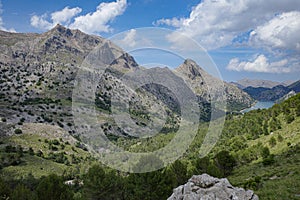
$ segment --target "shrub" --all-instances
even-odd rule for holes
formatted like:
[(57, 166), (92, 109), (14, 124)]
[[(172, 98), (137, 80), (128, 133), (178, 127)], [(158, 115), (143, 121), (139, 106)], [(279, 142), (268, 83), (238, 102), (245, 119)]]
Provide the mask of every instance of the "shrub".
[(254, 177), (256, 178), (252, 178), (248, 180), (245, 182), (243, 187), (247, 189), (258, 190), (261, 185), (261, 177), (259, 176)]
[(31, 148), (30, 146), (28, 151), (29, 155), (33, 155), (32, 156), (34, 155), (34, 151), (32, 147)]
[(36, 156), (40, 157), (44, 157), (43, 152), (40, 150), (38, 150), (36, 154)]
[(271, 153), (268, 157), (263, 159), (263, 165), (265, 165), (265, 166), (273, 164), (275, 161), (273, 153), (272, 155)]
[(269, 144), (272, 148), (273, 147), (276, 145), (276, 139), (274, 137), (271, 137), (270, 141), (269, 139)]
[(215, 159), (216, 165), (220, 170), (223, 174), (223, 176), (227, 176), (231, 174), (231, 172), (236, 164), (237, 164), (235, 159), (234, 158), (228, 151), (224, 150), (222, 151), (220, 151), (217, 155), (216, 153)]
[(290, 114), (285, 117), (288, 124), (292, 123), (295, 119), (293, 114)]
[(270, 156), (270, 152), (268, 147), (263, 147), (261, 154), (261, 155), (264, 159)]
[(15, 129), (14, 133), (17, 134), (22, 134), (23, 133), (21, 129)]
[(278, 135), (277, 138), (278, 141), (281, 142), (285, 139), (280, 135)]
[(57, 145), (59, 145), (60, 144), (58, 140), (56, 139), (55, 138), (52, 142), (52, 144)]

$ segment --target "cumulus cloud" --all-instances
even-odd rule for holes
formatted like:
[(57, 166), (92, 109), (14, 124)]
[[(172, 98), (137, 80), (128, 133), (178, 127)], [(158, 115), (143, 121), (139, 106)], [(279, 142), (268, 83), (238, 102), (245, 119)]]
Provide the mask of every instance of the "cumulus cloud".
[(124, 39), (121, 40), (121, 44), (123, 44), (127, 46), (132, 47), (136, 46), (137, 42), (136, 44), (137, 37), (136, 39), (137, 33), (135, 29), (132, 29), (126, 33)]
[(82, 9), (78, 7), (72, 8), (66, 7), (62, 10), (51, 13), (50, 17), (46, 14), (39, 16), (35, 15), (31, 17), (31, 25), (37, 28), (44, 30), (48, 30), (55, 26), (58, 23), (71, 28), (75, 29), (79, 29), (87, 33), (93, 33), (108, 32), (112, 30), (108, 23), (114, 20), (118, 16), (123, 14), (126, 9), (127, 5), (127, 0), (117, 0), (114, 2), (105, 3), (107, 2), (100, 3), (97, 7), (95, 11), (84, 15), (76, 16), (82, 12)]
[(242, 33), (252, 30), (269, 20), (277, 13), (287, 12), (295, 10), (295, 8), (300, 8), (300, 1), (294, 0), (277, 1), (269, 0), (262, 1), (260, 0), (203, 0), (196, 6), (192, 10), (189, 17), (183, 18), (161, 19), (154, 23), (158, 25), (164, 24), (175, 27), (179, 31), (195, 39), (207, 49), (214, 49), (232, 44), (233, 39)]
[(74, 23), (69, 26), (72, 28), (77, 28), (85, 32), (89, 33), (106, 32), (110, 32), (111, 30), (110, 26), (107, 24), (116, 18), (118, 16), (123, 14), (126, 9), (127, 5), (127, 1), (125, 0), (118, 0), (115, 2), (105, 3), (101, 3), (97, 8), (95, 12), (86, 14), (87, 15), (77, 17), (74, 19)]
[(274, 18), (262, 25), (257, 27), (256, 29), (252, 31), (250, 37), (250, 41), (256, 46), (266, 46), (275, 49), (286, 49), (293, 50), (300, 53), (300, 11), (294, 11), (280, 14), (274, 17)]
[(232, 59), (229, 63), (227, 67), (228, 70), (237, 71), (259, 72), (270, 73), (288, 73), (294, 70), (290, 67), (287, 67), (288, 61), (289, 60), (285, 59), (278, 61), (274, 62), (270, 62), (265, 56), (266, 55), (259, 55), (252, 61), (248, 62), (242, 61), (242, 62), (237, 58)]
[(55, 27), (55, 24), (51, 23), (46, 20), (47, 16), (45, 13), (44, 15), (40, 16), (35, 15), (31, 17), (31, 21), (30, 21), (32, 26), (36, 28), (43, 29), (41, 30), (46, 30), (51, 29), (54, 25)]
[(73, 8), (69, 8), (68, 6), (63, 9), (64, 10), (53, 12), (51, 15), (51, 22), (47, 20), (48, 16), (47, 14), (44, 14), (40, 16), (34, 15), (31, 18), (31, 25), (36, 28), (38, 28), (44, 30), (48, 30), (52, 28), (57, 24), (62, 24), (68, 26), (72, 18), (77, 15), (82, 11), (82, 9), (78, 7)]
[(66, 23), (68, 24), (72, 18), (80, 13), (81, 13), (82, 9), (78, 7), (73, 8), (65, 7), (63, 10), (59, 11), (57, 11), (51, 14), (51, 18), (54, 24), (58, 24), (57, 23), (61, 24)]
[(296, 0), (287, 0), (283, 1), (265, 0), (203, 0), (192, 9), (188, 17), (161, 19), (153, 23), (156, 25), (165, 25), (173, 27), (178, 31), (169, 35), (166, 39), (179, 48), (190, 48), (184, 42), (180, 40), (179, 34), (184, 34), (194, 39), (206, 49), (211, 50), (237, 44), (247, 46), (253, 49), (262, 49), (266, 54), (257, 56), (251, 61), (240, 61), (236, 58), (232, 59), (226, 69), (238, 71), (266, 72), (275, 73), (288, 73), (296, 70), (299, 71), (300, 34), (300, 1)]

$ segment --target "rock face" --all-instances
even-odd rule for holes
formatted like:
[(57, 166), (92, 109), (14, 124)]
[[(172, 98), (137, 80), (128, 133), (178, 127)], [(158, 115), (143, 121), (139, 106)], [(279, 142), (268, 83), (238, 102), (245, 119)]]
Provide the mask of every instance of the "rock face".
[(75, 78), (84, 61), (96, 47), (102, 46), (101, 51), (98, 52), (97, 56), (101, 57), (103, 62), (107, 60), (115, 60), (111, 64), (113, 69), (119, 71), (129, 71), (139, 67), (131, 56), (115, 45), (111, 42), (98, 36), (88, 35), (78, 30), (73, 30), (57, 25), (52, 29), (44, 33), (39, 34), (29, 33), (12, 33), (0, 31), (0, 117), (7, 119), (7, 124), (38, 123), (45, 123), (53, 125), (58, 125), (73, 134), (75, 130), (72, 115), (72, 91), (74, 87)]
[(233, 187), (226, 178), (221, 179), (215, 178), (206, 174), (196, 175), (192, 176), (186, 184), (180, 186), (173, 190), (173, 194), (167, 200), (230, 200), (228, 199), (237, 200), (259, 200), (258, 196), (253, 193), (253, 191), (249, 190), (245, 191), (244, 189), (240, 188)]
[(232, 84), (227, 83), (209, 74), (204, 70), (195, 62), (192, 60), (188, 59), (181, 65), (175, 69), (175, 73), (186, 81), (186, 82), (194, 92), (202, 101), (213, 102), (220, 102), (226, 100), (227, 102), (227, 110), (231, 111), (234, 110), (240, 110), (244, 108), (250, 107), (254, 100), (245, 92), (240, 89), (236, 86)]

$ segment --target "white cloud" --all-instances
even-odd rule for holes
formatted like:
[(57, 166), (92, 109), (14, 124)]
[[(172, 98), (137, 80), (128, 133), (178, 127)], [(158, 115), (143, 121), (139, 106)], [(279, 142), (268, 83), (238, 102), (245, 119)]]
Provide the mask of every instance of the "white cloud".
[(237, 71), (259, 72), (270, 73), (289, 73), (293, 71), (293, 67), (287, 67), (288, 62), (289, 63), (288, 59), (284, 59), (279, 61), (274, 62), (270, 62), (265, 56), (266, 55), (258, 55), (253, 61), (249, 62), (240, 62), (238, 58), (235, 58), (230, 61), (227, 67), (228, 70)]
[(287, 73), (295, 71), (299, 71), (300, 57), (299, 59), (300, 45), (300, 0), (294, 0), (276, 1), (272, 0), (203, 0), (193, 8), (188, 17), (165, 19), (160, 19), (153, 24), (158, 25), (167, 25), (176, 28), (177, 32), (171, 34), (165, 38), (179, 48), (184, 48), (189, 49), (185, 42), (180, 40), (179, 34), (182, 33), (194, 39), (201, 45), (208, 50), (217, 49), (221, 47), (227, 47), (231, 45), (240, 44), (247, 46), (253, 49), (260, 49), (265, 51), (265, 55), (256, 56), (252, 61), (240, 61), (236, 58), (231, 60), (227, 67), (228, 70), (260, 72), (279, 73)]
[(230, 45), (233, 39), (240, 34), (254, 29), (272, 18), (277, 13), (292, 11), (296, 9), (300, 10), (300, 1), (296, 0), (275, 1), (271, 0), (230, 0), (232, 1), (224, 0), (203, 0), (196, 6), (192, 10), (189, 17), (183, 18), (161, 19), (154, 24), (165, 24), (171, 26), (176, 27), (178, 31), (196, 39), (201, 45), (208, 49), (214, 49), (225, 46)]
[(63, 9), (64, 10), (54, 12), (51, 14), (51, 18), (52, 22), (49, 22), (47, 19), (48, 15), (46, 14), (40, 15), (42, 16), (33, 15), (31, 18), (31, 25), (36, 28), (38, 28), (44, 30), (48, 30), (52, 28), (57, 24), (61, 24), (67, 26), (69, 25), (71, 19), (75, 16), (79, 14), (82, 10), (82, 9), (78, 7), (73, 8), (69, 8), (68, 6)]
[(66, 7), (62, 10), (51, 13), (51, 20), (47, 20), (48, 16), (46, 13), (40, 16), (35, 15), (31, 17), (31, 25), (39, 29), (48, 30), (54, 27), (58, 23), (71, 28), (75, 29), (79, 29), (84, 32), (89, 33), (93, 33), (108, 32), (112, 30), (108, 23), (114, 20), (118, 16), (123, 14), (126, 9), (127, 5), (127, 0), (117, 0), (114, 2), (104, 3), (100, 3), (97, 7), (95, 12), (89, 13), (85, 15), (77, 16), (78, 14), (82, 12), (82, 9), (78, 7), (72, 8)]
[(275, 17), (271, 20), (262, 25), (257, 27), (254, 31), (251, 32), (250, 41), (256, 46), (266, 46), (275, 49), (284, 49), (293, 50), (300, 53), (300, 12), (295, 11), (293, 12), (283, 13)]
[(110, 26), (107, 24), (116, 18), (118, 16), (123, 14), (126, 9), (127, 5), (127, 1), (125, 0), (118, 0), (115, 2), (105, 3), (101, 3), (97, 8), (95, 12), (86, 14), (87, 15), (77, 17), (74, 19), (74, 23), (69, 26), (72, 28), (77, 28), (85, 32), (89, 33), (110, 32), (111, 30)]
[(184, 20), (185, 19), (181, 18), (180, 19), (173, 17), (175, 18), (169, 19), (162, 19), (158, 20), (152, 24), (155, 25), (161, 25), (165, 24), (169, 26), (177, 27), (178, 28), (183, 24)]
[(65, 23), (69, 24), (71, 19), (75, 16), (79, 14), (82, 10), (82, 9), (78, 7), (73, 8), (69, 8), (68, 6), (63, 9), (64, 10), (58, 11), (57, 11), (51, 14), (51, 18), (53, 22), (53, 24), (61, 24)]
[(136, 44), (137, 37), (136, 39), (137, 33), (135, 29), (132, 29), (126, 33), (124, 39), (120, 40), (122, 41), (120, 42), (126, 46), (132, 47), (136, 46), (137, 42)]
[(32, 26), (36, 28), (43, 29), (41, 30), (46, 30), (51, 29), (54, 25), (55, 27), (55, 24), (51, 23), (46, 20), (47, 16), (45, 13), (44, 15), (40, 16), (35, 15), (31, 17), (31, 21), (30, 21)]

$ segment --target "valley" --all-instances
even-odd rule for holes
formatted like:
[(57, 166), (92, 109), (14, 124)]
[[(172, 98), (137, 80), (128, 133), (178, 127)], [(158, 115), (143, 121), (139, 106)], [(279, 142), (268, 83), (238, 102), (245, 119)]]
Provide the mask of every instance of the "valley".
[[(205, 71), (193, 60), (186, 58), (184, 62), (174, 70), (157, 68), (143, 69), (133, 57), (106, 39), (57, 25), (53, 29), (41, 34), (0, 32), (0, 114), (0, 197), (15, 199), (74, 199), (78, 200), (91, 199), (166, 199), (172, 195), (173, 189), (187, 182), (192, 175), (207, 173), (212, 176), (220, 178), (226, 177), (234, 186), (252, 190), (262, 199), (299, 199), (300, 178), (300, 104), (299, 81), (286, 86), (276, 86), (269, 88), (255, 88), (251, 86), (241, 89), (234, 85), (213, 77)], [(132, 80), (131, 74), (139, 74), (145, 81), (151, 71), (162, 76), (154, 77), (163, 80), (166, 75), (172, 76), (177, 84), (186, 85), (187, 90), (178, 97), (196, 97), (196, 105), (178, 98), (170, 89), (158, 84), (146, 84), (135, 90), (125, 84)], [(128, 164), (127, 172), (110, 168), (99, 161), (98, 153), (111, 151), (105, 144), (97, 144), (99, 137), (105, 137), (106, 141), (127, 152), (134, 153), (146, 153), (140, 158), (128, 163), (129, 157), (119, 157), (116, 162)], [(164, 164), (164, 155), (157, 156), (150, 153), (165, 147), (173, 141), (182, 126), (183, 136), (177, 139), (178, 150), (193, 135), (192, 142), (180, 158), (171, 164)], [(257, 101), (275, 101), (292, 91), (296, 93), (267, 108), (261, 108), (243, 113), (239, 111), (249, 108)], [(97, 77), (97, 71), (92, 64), (90, 71), (84, 69), (86, 58), (97, 55), (102, 59), (96, 64), (107, 66), (101, 77)], [(203, 151), (202, 145), (212, 123), (216, 133), (218, 128), (222, 128), (221, 135), (216, 134), (209, 138), (208, 146), (209, 152)], [(128, 108), (128, 116), (115, 120), (113, 113)], [(162, 124), (158, 132), (150, 136), (146, 134), (157, 123)], [(152, 169), (153, 165), (159, 170), (143, 173), (128, 173), (143, 168)], [(189, 112), (187, 117), (183, 117), (182, 106)], [(195, 135), (191, 134), (194, 126), (198, 126)], [(199, 109), (199, 116), (194, 120), (193, 116), (198, 113), (195, 108)], [(225, 108), (220, 105), (225, 99), (227, 104)], [(94, 123), (93, 127), (88, 125), (89, 120)], [(91, 132), (96, 126), (98, 132)], [(75, 92), (74, 87), (82, 89)], [(84, 86), (93, 84), (93, 88)], [(129, 106), (122, 107), (123, 103)]]

